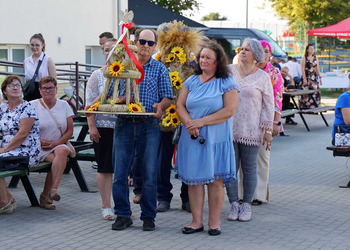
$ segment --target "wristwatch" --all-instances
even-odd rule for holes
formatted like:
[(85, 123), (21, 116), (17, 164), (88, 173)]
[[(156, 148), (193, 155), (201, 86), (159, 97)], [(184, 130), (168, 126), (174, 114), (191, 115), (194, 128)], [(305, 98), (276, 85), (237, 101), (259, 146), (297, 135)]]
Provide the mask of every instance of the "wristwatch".
[(281, 121), (274, 121), (273, 123), (279, 126), (281, 125)]

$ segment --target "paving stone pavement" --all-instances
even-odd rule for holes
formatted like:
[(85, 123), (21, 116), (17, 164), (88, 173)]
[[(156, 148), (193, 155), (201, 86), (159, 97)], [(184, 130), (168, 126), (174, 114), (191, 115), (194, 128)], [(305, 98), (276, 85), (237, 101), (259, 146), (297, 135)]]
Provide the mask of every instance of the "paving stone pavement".
[[(252, 207), (253, 217), (250, 222), (233, 222), (225, 220), (225, 215), (230, 206), (226, 198), (222, 214), (222, 234), (217, 237), (207, 236), (208, 207), (206, 202), (204, 209), (204, 218), (205, 232), (189, 235), (183, 235), (180, 229), (191, 221), (191, 214), (181, 210), (180, 182), (173, 177), (174, 197), (169, 211), (157, 214), (155, 232), (142, 232), (142, 223), (139, 219), (140, 209), (139, 205), (131, 204), (135, 217), (133, 226), (122, 231), (111, 231), (112, 221), (103, 221), (100, 210), (101, 203), (99, 193), (84, 193), (80, 191), (73, 174), (63, 176), (59, 190), (62, 198), (57, 204), (57, 211), (51, 211), (31, 207), (22, 185), (15, 189), (10, 190), (17, 199), (18, 207), (12, 215), (0, 215), (0, 249), (185, 249), (350, 249), (350, 198), (350, 189), (341, 189), (338, 185), (346, 185), (350, 178), (349, 163), (345, 157), (333, 157), (331, 152), (324, 149), (330, 144), (331, 128), (325, 126), (320, 116), (307, 115), (306, 119), (312, 132), (307, 132), (299, 116), (295, 117), (298, 126), (286, 125), (285, 132), (289, 137), (274, 137), (271, 155), (270, 186), (270, 203)], [(92, 169), (90, 162), (81, 162), (82, 169), (89, 185), (92, 190), (97, 190), (96, 171)], [(37, 193), (40, 194), (45, 178), (45, 174), (32, 173), (30, 177)], [(332, 125), (334, 112), (327, 112), (326, 118)], [(132, 189), (129, 200), (133, 198)]]

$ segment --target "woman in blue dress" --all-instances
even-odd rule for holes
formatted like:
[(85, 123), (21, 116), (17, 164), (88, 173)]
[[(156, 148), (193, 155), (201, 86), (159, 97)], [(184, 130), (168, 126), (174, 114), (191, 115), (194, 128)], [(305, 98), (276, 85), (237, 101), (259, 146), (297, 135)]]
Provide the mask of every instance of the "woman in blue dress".
[(227, 58), (221, 46), (213, 40), (204, 45), (199, 54), (199, 64), (195, 74), (186, 80), (177, 101), (177, 113), (183, 125), (178, 147), (177, 166), (180, 180), (189, 185), (189, 198), (192, 211), (192, 222), (181, 230), (184, 234), (188, 234), (203, 231), (204, 184), (208, 186), (209, 222), (208, 235), (217, 235), (221, 233), (220, 215), (224, 199), (224, 184), (232, 182), (235, 178), (235, 159), (232, 141), (232, 116), (236, 110), (238, 88), (233, 79), (228, 75)]

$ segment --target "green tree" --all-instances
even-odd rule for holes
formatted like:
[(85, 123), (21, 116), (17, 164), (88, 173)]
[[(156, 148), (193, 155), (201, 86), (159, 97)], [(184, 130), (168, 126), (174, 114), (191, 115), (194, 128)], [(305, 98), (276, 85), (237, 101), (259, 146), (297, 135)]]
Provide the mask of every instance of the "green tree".
[(222, 18), (218, 12), (215, 12), (217, 13), (212, 12), (207, 15), (202, 17), (201, 20), (202, 21), (218, 20), (227, 20), (227, 17), (226, 16), (222, 16)]
[(183, 14), (184, 11), (189, 10), (193, 11), (199, 9), (200, 5), (197, 0), (149, 0), (149, 1), (154, 3), (167, 9), (179, 14)]
[(293, 30), (297, 33), (302, 29), (304, 36), (304, 40), (309, 40), (307, 34), (308, 30), (316, 28), (334, 24), (345, 19), (349, 17), (350, 7), (350, 2), (347, 0), (279, 0), (266, 0), (272, 3), (272, 6), (280, 17), (287, 19)]

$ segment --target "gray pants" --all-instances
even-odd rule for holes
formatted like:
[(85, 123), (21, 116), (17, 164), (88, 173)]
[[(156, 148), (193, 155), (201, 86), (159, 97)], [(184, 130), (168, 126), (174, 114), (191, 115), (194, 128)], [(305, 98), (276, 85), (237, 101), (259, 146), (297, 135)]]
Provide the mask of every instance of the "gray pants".
[[(236, 175), (238, 172), (240, 167), (242, 167), (243, 175), (243, 191), (244, 189), (243, 198), (243, 202), (251, 203), (256, 186), (257, 182), (257, 159), (259, 147), (257, 146), (249, 146), (244, 144), (238, 143), (234, 143), (235, 156), (236, 164)], [(226, 188), (228, 197), (230, 203), (237, 202), (239, 201), (238, 190), (238, 179), (236, 179), (230, 186)]]

